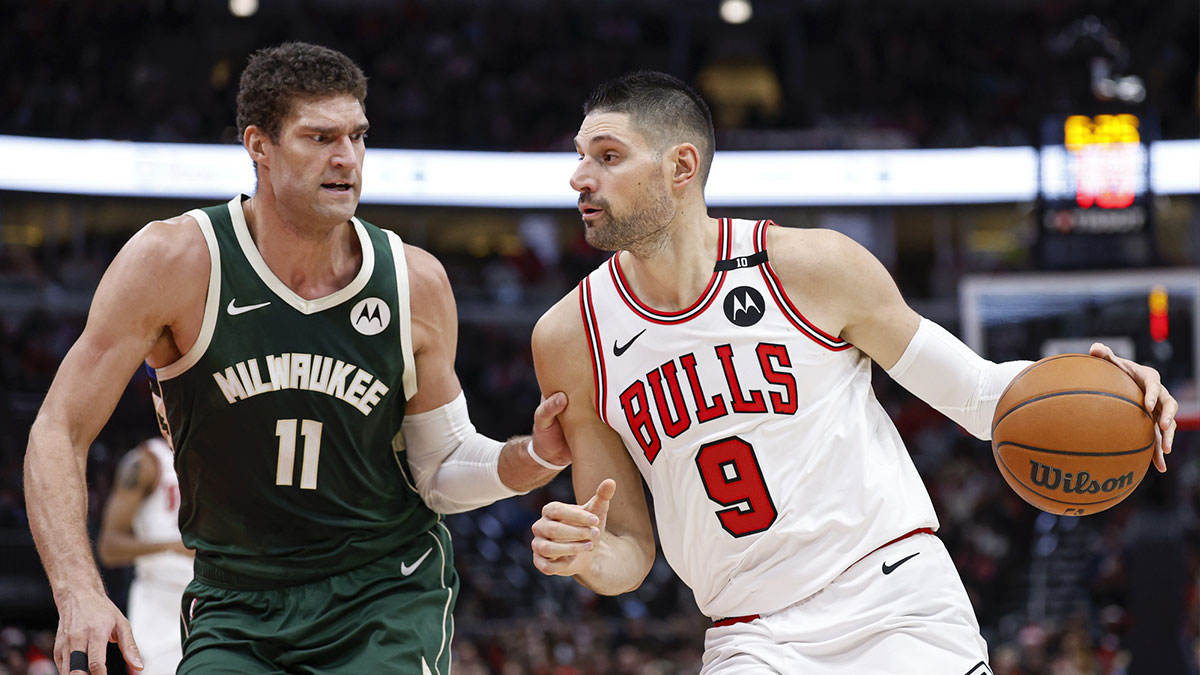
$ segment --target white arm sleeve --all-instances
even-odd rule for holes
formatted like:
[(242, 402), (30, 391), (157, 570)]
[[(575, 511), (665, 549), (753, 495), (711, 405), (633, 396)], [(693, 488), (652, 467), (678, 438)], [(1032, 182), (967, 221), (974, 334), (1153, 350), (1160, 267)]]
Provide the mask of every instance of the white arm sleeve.
[(909, 391), (980, 439), (989, 441), (993, 416), (999, 398), (1010, 382), (1032, 361), (1013, 361), (997, 364), (982, 358), (952, 334), (934, 322), (922, 319), (917, 331), (898, 361), (887, 373)]
[(471, 510), (520, 493), (511, 490), (500, 479), (498, 472), (498, 459), (504, 444), (479, 434), (469, 419), (465, 396), (462, 392), (452, 402), (431, 411), (405, 416), (401, 430), (402, 440), (407, 449), (408, 464), (415, 480), (417, 490), (426, 504), (435, 512), (449, 514)]

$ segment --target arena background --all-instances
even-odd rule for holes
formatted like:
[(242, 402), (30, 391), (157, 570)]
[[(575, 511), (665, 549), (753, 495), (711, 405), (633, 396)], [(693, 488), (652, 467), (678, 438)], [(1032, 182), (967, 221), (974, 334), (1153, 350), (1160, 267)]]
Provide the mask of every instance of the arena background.
[[(1039, 358), (1049, 338), (1128, 337), (1121, 347), (1162, 369), (1176, 393), (1195, 404), (1200, 225), (1200, 152), (1187, 143), (1200, 137), (1200, 18), (1195, 0), (1000, 0), (753, 0), (749, 3), (712, 0), (115, 0), (0, 2), (0, 425), (0, 673), (46, 673), (57, 617), (26, 523), (20, 472), (28, 428), (61, 358), (80, 331), (97, 278), (125, 240), (145, 222), (227, 199), (92, 193), (63, 186), (35, 170), (52, 145), (16, 143), (18, 137), (232, 145), (236, 78), (252, 50), (293, 38), (325, 44), (349, 53), (370, 75), (368, 165), (382, 148), (568, 154), (590, 87), (632, 68), (664, 69), (695, 85), (712, 103), (718, 138), (717, 167), (735, 151), (838, 151), (821, 162), (860, 157), (855, 151), (997, 148), (1038, 152), (1037, 187), (1009, 198), (813, 197), (802, 176), (777, 201), (724, 199), (713, 214), (768, 217), (788, 226), (837, 228), (860, 240), (886, 263), (915, 309), (960, 334), (976, 334), (993, 358)], [(1130, 500), (1102, 514), (1080, 519), (1052, 517), (1022, 503), (1002, 481), (987, 448), (876, 372), (876, 388), (913, 454), (938, 508), (944, 539), (972, 596), (998, 674), (1195, 673), (1200, 641), (1200, 433), (1191, 407), (1165, 477), (1152, 472)], [(529, 495), (449, 519), (463, 583), (456, 619), (456, 674), (696, 673), (706, 621), (661, 557), (641, 590), (603, 599), (567, 580), (541, 577), (529, 562), (529, 527), (545, 501), (571, 498), (568, 478)], [(567, 195), (561, 206), (514, 206), (510, 199), (470, 200), (506, 178), (504, 155), (494, 169), (465, 173), (456, 198), (365, 203), (359, 214), (434, 252), (447, 267), (460, 307), (459, 371), (477, 427), (496, 438), (526, 431), (538, 398), (527, 338), (538, 315), (604, 258), (584, 244), (563, 171), (554, 187)], [(145, 381), (135, 378), (88, 457), (92, 534), (119, 456), (155, 429)], [(1082, 118), (1104, 183), (1127, 202), (1083, 205), (1084, 150), (1070, 137)], [(1130, 161), (1102, 136), (1100, 115), (1134, 115), (1140, 133)], [(1153, 181), (1155, 146), (1182, 148), (1181, 159)], [(113, 597), (123, 604), (129, 569), (103, 570)], [(998, 186), (1012, 177), (1004, 167), (984, 169)], [(1053, 293), (1068, 276), (1077, 292), (1065, 300)], [(1073, 157), (1074, 184), (1052, 157)], [(845, 177), (847, 189), (890, 179)], [(67, 155), (61, 173), (81, 170)], [(104, 174), (105, 160), (83, 172)]]

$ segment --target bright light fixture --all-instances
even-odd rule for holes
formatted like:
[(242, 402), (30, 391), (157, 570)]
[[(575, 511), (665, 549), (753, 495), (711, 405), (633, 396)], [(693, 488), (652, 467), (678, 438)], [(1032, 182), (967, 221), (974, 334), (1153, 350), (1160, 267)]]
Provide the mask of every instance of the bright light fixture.
[(237, 17), (248, 17), (252, 16), (257, 12), (259, 4), (258, 0), (229, 0), (229, 10), (231, 14)]
[(750, 19), (753, 12), (750, 0), (722, 0), (719, 11), (722, 19), (726, 22), (732, 24), (739, 24), (744, 23)]

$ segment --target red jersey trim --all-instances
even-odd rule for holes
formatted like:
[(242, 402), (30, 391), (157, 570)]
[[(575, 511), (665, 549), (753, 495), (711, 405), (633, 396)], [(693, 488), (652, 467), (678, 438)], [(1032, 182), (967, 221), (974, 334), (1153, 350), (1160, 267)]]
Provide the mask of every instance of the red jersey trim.
[[(609, 272), (618, 294), (631, 311), (646, 320), (661, 325), (669, 325), (687, 322), (703, 313), (712, 303), (718, 295), (728, 272), (714, 272), (705, 290), (692, 306), (677, 312), (660, 312), (643, 303), (632, 290), (623, 274), (617, 253), (608, 262)], [(730, 219), (719, 219), (718, 259), (728, 259), (732, 246), (732, 225)]]
[[(840, 351), (850, 348), (851, 344), (826, 333), (807, 320), (792, 303), (788, 297), (782, 283), (774, 271), (768, 259), (760, 267), (763, 278), (772, 296), (789, 322), (815, 342), (832, 351)], [(769, 226), (774, 225), (773, 221), (765, 220), (756, 224), (756, 231), (754, 236), (756, 252), (766, 251), (766, 231)]]
[(607, 424), (605, 409), (606, 383), (603, 347), (592, 301), (589, 276), (584, 278), (579, 284), (581, 317), (584, 324), (591, 356), (594, 381), (594, 402), (598, 417)]
[(721, 627), (754, 621), (762, 617), (758, 614), (717, 619), (713, 623), (715, 627)]

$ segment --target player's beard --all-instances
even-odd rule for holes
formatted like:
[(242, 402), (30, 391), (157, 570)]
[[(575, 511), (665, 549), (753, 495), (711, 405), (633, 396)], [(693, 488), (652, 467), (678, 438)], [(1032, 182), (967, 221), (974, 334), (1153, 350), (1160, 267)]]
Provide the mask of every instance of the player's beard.
[(642, 194), (635, 201), (629, 214), (614, 213), (609, 202), (601, 198), (581, 199), (581, 203), (594, 205), (603, 210), (603, 217), (585, 230), (585, 239), (592, 247), (606, 251), (629, 251), (640, 257), (646, 257), (663, 248), (666, 244), (668, 236), (668, 225), (675, 216), (675, 206), (662, 182), (652, 180), (646, 181)]

